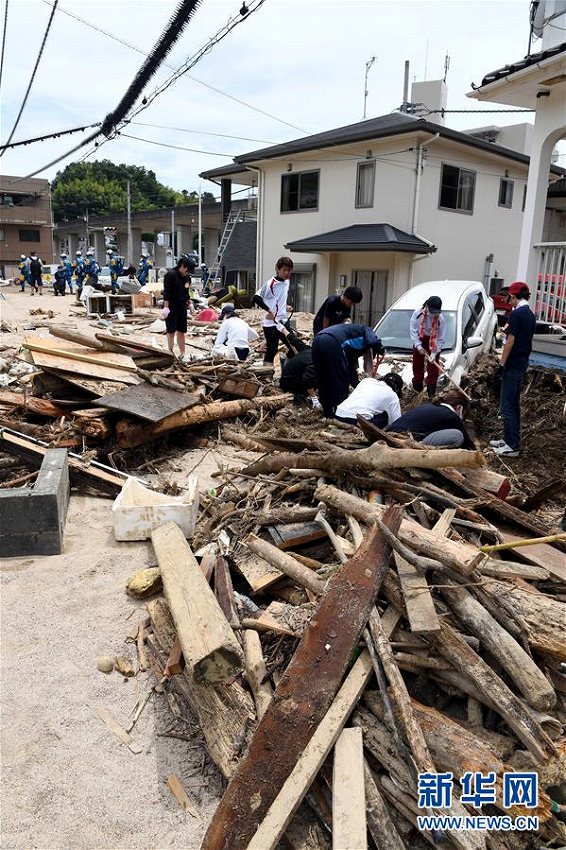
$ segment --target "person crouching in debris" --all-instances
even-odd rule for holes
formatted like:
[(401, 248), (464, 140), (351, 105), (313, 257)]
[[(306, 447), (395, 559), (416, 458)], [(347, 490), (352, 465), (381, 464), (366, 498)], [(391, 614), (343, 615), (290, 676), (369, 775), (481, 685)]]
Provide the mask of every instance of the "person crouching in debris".
[(430, 399), (435, 395), (439, 372), (435, 364), (428, 359), (438, 360), (445, 342), (446, 330), (446, 322), (441, 312), (442, 306), (441, 298), (437, 296), (430, 296), (422, 307), (415, 310), (410, 321), (410, 335), (412, 344), (413, 388), (418, 392), (422, 392), (426, 366), (426, 377), (427, 393)]
[(181, 359), (185, 361), (185, 335), (187, 331), (187, 308), (191, 279), (191, 274), (195, 268), (195, 264), (191, 258), (183, 256), (179, 260), (175, 268), (166, 273), (164, 280), (164, 296), (162, 316), (165, 320), (169, 352), (173, 352), (175, 340), (176, 339)]
[(53, 286), (55, 296), (61, 295), (65, 297), (65, 288), (67, 281), (67, 271), (65, 267), (64, 263), (60, 263), (57, 267), (57, 269), (54, 275)]
[(520, 448), (520, 395), (522, 381), (528, 366), (528, 361), (532, 348), (532, 341), (536, 326), (536, 319), (527, 302), (530, 295), (529, 287), (525, 282), (516, 281), (509, 286), (509, 297), (512, 308), (506, 328), (506, 340), (502, 351), (498, 375), (501, 381), (500, 406), (504, 429), (504, 439), (489, 441), (496, 455), (506, 457), (518, 457)]
[(280, 388), (285, 392), (294, 393), (294, 403), (299, 404), (306, 400), (311, 407), (316, 410), (322, 409), (317, 393), (317, 380), (316, 371), (313, 364), (312, 349), (307, 346), (301, 351), (286, 358), (282, 368), (280, 383)]
[(371, 377), (363, 378), (349, 396), (337, 407), (335, 416), (337, 420), (350, 424), (358, 425), (357, 416), (361, 416), (380, 428), (384, 428), (397, 420), (401, 415), (400, 399), (403, 389), (403, 381), (399, 374), (390, 372), (381, 379), (376, 378), (378, 365), (376, 362)]
[(469, 406), (466, 398), (456, 389), (451, 389), (435, 399), (433, 403), (424, 403), (408, 411), (388, 426), (386, 430), (399, 433), (408, 433), (417, 441), (435, 448), (461, 448), (474, 450), (476, 447), (465, 427), (464, 422)]
[(338, 324), (322, 330), (314, 336), (312, 348), (312, 355), (317, 377), (319, 398), (326, 418), (332, 418), (336, 411), (337, 406), (347, 398), (350, 385), (357, 386), (359, 381), (357, 373), (358, 367), (358, 360), (368, 352), (383, 356), (385, 351), (380, 340), (372, 329), (362, 324)]
[(250, 350), (249, 342), (258, 339), (258, 334), (242, 319), (238, 315), (233, 304), (224, 304), (220, 316), (222, 324), (217, 334), (212, 352), (213, 355), (223, 355), (243, 362), (248, 358)]
[(293, 269), (293, 262), (291, 258), (285, 256), (278, 259), (274, 276), (264, 283), (253, 299), (253, 303), (265, 310), (266, 314), (262, 323), (266, 344), (263, 365), (272, 365), (280, 342), (282, 342), (291, 350), (288, 328), (286, 327), (288, 320), (288, 309), (293, 309), (287, 304), (289, 291), (289, 282)]

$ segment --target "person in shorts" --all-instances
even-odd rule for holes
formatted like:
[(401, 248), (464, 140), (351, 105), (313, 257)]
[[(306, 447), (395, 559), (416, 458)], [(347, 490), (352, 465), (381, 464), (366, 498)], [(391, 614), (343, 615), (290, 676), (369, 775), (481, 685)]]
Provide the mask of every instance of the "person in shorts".
[(164, 298), (162, 314), (165, 320), (169, 352), (173, 352), (176, 339), (181, 359), (186, 359), (185, 350), (185, 335), (187, 331), (187, 308), (190, 295), (191, 275), (195, 268), (195, 263), (191, 258), (184, 256), (179, 259), (175, 268), (166, 273), (164, 280)]

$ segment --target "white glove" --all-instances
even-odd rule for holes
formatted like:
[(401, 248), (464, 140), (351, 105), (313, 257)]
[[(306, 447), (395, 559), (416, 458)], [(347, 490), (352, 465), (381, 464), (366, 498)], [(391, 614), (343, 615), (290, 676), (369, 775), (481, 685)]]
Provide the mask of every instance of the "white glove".
[(164, 307), (162, 310), (162, 316), (165, 320), (167, 318), (170, 312), (170, 311), (169, 307)]
[(322, 410), (322, 406), (317, 396), (308, 397), (310, 398), (310, 403), (314, 411), (315, 410)]

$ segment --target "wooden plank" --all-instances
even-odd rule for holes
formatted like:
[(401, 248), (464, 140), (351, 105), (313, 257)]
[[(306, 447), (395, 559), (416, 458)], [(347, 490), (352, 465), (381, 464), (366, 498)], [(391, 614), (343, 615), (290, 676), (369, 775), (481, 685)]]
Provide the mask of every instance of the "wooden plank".
[(135, 372), (137, 367), (131, 357), (127, 355), (101, 351), (73, 344), (64, 346), (54, 340), (37, 337), (25, 337), (23, 347), (33, 352), (49, 354), (84, 363), (104, 364), (120, 371)]
[[(562, 581), (566, 583), (566, 557), (563, 552), (547, 544), (535, 544), (535, 545), (510, 549), (509, 552), (530, 564), (543, 568)], [(501, 531), (502, 542), (508, 542), (520, 538), (527, 539), (528, 535), (522, 535), (515, 533), (512, 534), (506, 531)]]
[(260, 387), (259, 383), (232, 376), (228, 376), (220, 381), (217, 387), (219, 391), (229, 395), (241, 398), (246, 398), (250, 399), (256, 396)]
[(225, 681), (242, 670), (243, 658), (241, 649), (180, 528), (172, 521), (154, 530), (151, 537), (161, 571), (165, 594), (174, 619), (186, 664), (197, 680), (215, 683)]
[(137, 754), (142, 753), (142, 748), (135, 744), (133, 742), (130, 736), (126, 731), (115, 719), (107, 708), (103, 706), (99, 706), (95, 709), (97, 715), (120, 741), (129, 748), (132, 753)]
[[(368, 533), (358, 551), (331, 580), (280, 682), (269, 707), (255, 730), (246, 752), (220, 802), (205, 836), (201, 850), (244, 850), (290, 775), (336, 696), (354, 648), (370, 613), (387, 567), (391, 550), (384, 540), (378, 527), (374, 526)], [(402, 511), (392, 506), (385, 515), (384, 522), (396, 533)]]
[(79, 362), (62, 356), (34, 351), (32, 353), (34, 365), (57, 372), (60, 371), (74, 374), (89, 378), (100, 379), (110, 381), (116, 381), (127, 384), (135, 384), (140, 383), (140, 379), (132, 373), (117, 369), (102, 363), (91, 363)]
[(119, 411), (155, 423), (159, 422), (170, 415), (189, 408), (202, 401), (199, 395), (187, 393), (183, 393), (157, 386), (153, 386), (144, 382), (136, 386), (127, 387), (116, 392), (95, 399), (96, 403), (104, 407)]
[(249, 844), (247, 850), (274, 850), (278, 842), (328, 755), (343, 727), (365, 688), (373, 672), (373, 668), (367, 650), (364, 650), (352, 668), (331, 705), (277, 796), (273, 802)]
[(425, 576), (418, 573), (415, 567), (396, 552), (394, 558), (407, 610), (407, 614), (412, 632), (419, 634), (424, 634), (440, 631), (440, 625), (428, 584)]
[(270, 703), (272, 696), (272, 688), (267, 677), (267, 671), (258, 632), (246, 628), (243, 632), (243, 643), (245, 659), (245, 673), (254, 697), (258, 720), (262, 717)]
[(4, 389), (0, 389), (0, 404), (10, 407), (21, 407), (33, 413), (51, 417), (57, 417), (65, 415), (67, 411), (49, 399), (45, 399)]
[(367, 833), (364, 776), (363, 739), (362, 729), (357, 727), (343, 729), (335, 744), (332, 789), (332, 829), (334, 850), (367, 850)]
[(126, 347), (130, 349), (156, 354), (172, 361), (174, 360), (174, 354), (164, 347), (147, 342), (131, 336), (115, 336), (111, 334), (101, 333), (96, 333), (95, 338), (100, 341), (113, 344), (122, 348)]
[(274, 567), (257, 554), (247, 551), (237, 560), (237, 568), (244, 577), (254, 591), (260, 591), (272, 585), (284, 577), (283, 573)]
[(298, 522), (296, 523), (282, 524), (269, 526), (267, 529), (274, 543), (279, 549), (284, 550), (318, 540), (326, 537), (328, 533), (316, 522)]
[(191, 802), (184, 788), (176, 775), (172, 774), (168, 776), (167, 784), (171, 792), (183, 810), (188, 813), (193, 817), (198, 818), (198, 813), (197, 811)]
[(50, 377), (59, 379), (65, 383), (82, 390), (92, 398), (111, 394), (129, 385), (133, 385), (133, 380), (127, 384), (120, 381), (88, 378), (75, 374), (50, 368), (42, 367), (43, 371), (42, 375), (49, 375)]

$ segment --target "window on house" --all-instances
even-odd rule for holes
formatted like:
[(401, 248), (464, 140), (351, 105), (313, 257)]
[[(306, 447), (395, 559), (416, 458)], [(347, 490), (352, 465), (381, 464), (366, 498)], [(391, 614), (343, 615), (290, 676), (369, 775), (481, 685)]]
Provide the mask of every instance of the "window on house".
[(295, 264), (293, 273), (290, 279), (289, 302), (293, 307), (296, 312), (314, 312), (315, 285), (316, 277), (316, 264)]
[(358, 163), (357, 169), (356, 192), (355, 204), (356, 208), (368, 208), (373, 207), (374, 203), (375, 169), (375, 161)]
[(449, 165), (443, 164), (441, 174), (440, 198), (439, 205), (441, 208), (472, 213), (473, 209), (475, 189), (476, 172)]
[(318, 206), (319, 176), (319, 171), (308, 171), (282, 175), (281, 192), (281, 212), (289, 212), (309, 210), (316, 210)]
[(19, 229), (19, 242), (40, 242), (40, 231), (37, 229)]
[(500, 181), (499, 196), (498, 205), (507, 208), (512, 208), (514, 185), (514, 181), (503, 178)]
[(525, 183), (523, 190), (522, 210), (523, 213), (525, 210), (526, 204), (527, 190), (527, 186)]

